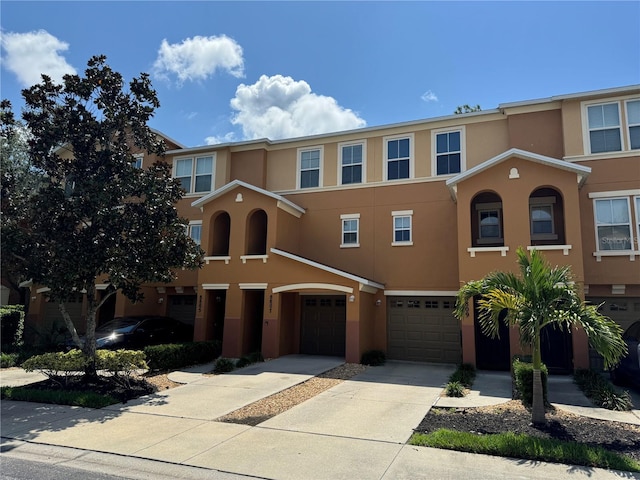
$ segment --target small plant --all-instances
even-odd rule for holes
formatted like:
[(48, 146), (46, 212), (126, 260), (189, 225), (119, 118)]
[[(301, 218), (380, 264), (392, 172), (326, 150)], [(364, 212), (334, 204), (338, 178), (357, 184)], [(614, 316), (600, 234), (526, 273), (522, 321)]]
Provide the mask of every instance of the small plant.
[(363, 353), (361, 359), (360, 363), (364, 365), (375, 366), (383, 366), (386, 362), (386, 356), (384, 352), (380, 350), (370, 350)]
[[(516, 392), (520, 397), (524, 405), (531, 406), (533, 399), (533, 365), (522, 361), (516, 357), (513, 362), (513, 379), (515, 386)], [(541, 376), (543, 391), (543, 396), (545, 405), (548, 404), (547, 395), (547, 382), (548, 372), (547, 367), (543, 364), (541, 367)]]
[(620, 411), (626, 411), (631, 410), (633, 406), (629, 392), (616, 389), (609, 381), (596, 371), (585, 369), (578, 369), (574, 375), (574, 381), (585, 394), (589, 398), (593, 401), (595, 405), (611, 410)]
[(467, 388), (471, 388), (475, 379), (476, 375), (476, 371), (474, 366), (470, 364), (460, 364), (457, 368), (455, 372), (449, 377), (449, 382), (458, 382), (462, 384)]
[(213, 372), (217, 374), (227, 373), (233, 371), (235, 367), (233, 360), (226, 358), (220, 358), (216, 361)]
[(3, 343), (2, 347), (3, 351), (14, 352), (20, 348), (23, 344), (24, 321), (25, 319), (24, 307), (21, 305), (4, 305), (0, 307), (0, 338)]
[(446, 386), (446, 395), (449, 397), (465, 397), (465, 385), (458, 381), (449, 381)]
[(18, 354), (16, 353), (7, 353), (1, 352), (0, 355), (0, 368), (8, 368), (16, 366), (18, 358)]
[(237, 360), (235, 364), (235, 368), (242, 368), (247, 366), (253, 363), (249, 357), (247, 356), (243, 356)]

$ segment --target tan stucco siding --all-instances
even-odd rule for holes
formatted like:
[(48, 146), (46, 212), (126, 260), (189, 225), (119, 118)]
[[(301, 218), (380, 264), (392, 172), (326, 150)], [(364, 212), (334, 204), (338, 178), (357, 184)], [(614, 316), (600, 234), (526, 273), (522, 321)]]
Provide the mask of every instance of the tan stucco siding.
[(261, 188), (265, 188), (266, 178), (266, 170), (267, 152), (263, 149), (256, 149), (247, 151), (233, 152), (231, 155), (229, 181), (240, 180)]
[(506, 120), (490, 121), (492, 122), (470, 124), (465, 127), (466, 145), (466, 167), (469, 169), (509, 149), (508, 126)]
[(281, 191), (292, 190), (296, 188), (297, 162), (297, 148), (288, 148), (286, 149), (272, 150), (268, 152), (268, 162), (266, 178), (266, 189), (272, 191)]
[(548, 111), (535, 112), (526, 114), (510, 115), (508, 119), (509, 128), (508, 132), (509, 144), (509, 148), (516, 148), (558, 159), (562, 158), (564, 153), (563, 144), (562, 115), (560, 110), (546, 110)]

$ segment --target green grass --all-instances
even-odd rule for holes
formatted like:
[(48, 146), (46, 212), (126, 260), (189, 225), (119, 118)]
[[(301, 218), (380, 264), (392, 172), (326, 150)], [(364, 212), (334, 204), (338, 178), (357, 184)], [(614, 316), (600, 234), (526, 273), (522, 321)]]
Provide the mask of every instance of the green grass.
[(408, 442), (413, 445), (516, 458), (539, 461), (543, 461), (627, 471), (640, 472), (640, 464), (632, 459), (609, 451), (600, 447), (593, 447), (574, 442), (537, 438), (522, 434), (505, 433), (480, 436), (466, 432), (459, 432), (445, 429), (441, 429), (428, 434), (415, 433)]
[(25, 401), (77, 406), (93, 408), (102, 408), (109, 405), (119, 403), (119, 400), (109, 395), (98, 394), (94, 392), (80, 391), (60, 391), (36, 389), (27, 387), (2, 387), (0, 390), (0, 398), (10, 400)]

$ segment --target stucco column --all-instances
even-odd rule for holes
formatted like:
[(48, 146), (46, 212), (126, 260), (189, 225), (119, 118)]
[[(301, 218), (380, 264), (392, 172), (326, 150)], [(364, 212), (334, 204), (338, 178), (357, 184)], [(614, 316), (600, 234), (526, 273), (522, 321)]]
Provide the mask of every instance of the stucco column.
[[(360, 305), (361, 297), (360, 292), (355, 292), (352, 294), (346, 294), (346, 327), (345, 350), (345, 359), (347, 363), (359, 363), (360, 359)], [(353, 296), (353, 302), (350, 300)]]
[(279, 356), (280, 348), (280, 333), (281, 325), (279, 315), (278, 317), (280, 295), (271, 293), (270, 288), (265, 291), (263, 322), (262, 331), (262, 346), (261, 351), (264, 358), (275, 358)]

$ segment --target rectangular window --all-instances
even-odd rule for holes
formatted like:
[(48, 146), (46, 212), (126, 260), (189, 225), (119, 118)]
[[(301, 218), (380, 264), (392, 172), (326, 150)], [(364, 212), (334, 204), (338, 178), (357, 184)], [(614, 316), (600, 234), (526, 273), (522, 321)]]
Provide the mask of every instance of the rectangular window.
[(307, 150), (299, 150), (299, 188), (312, 188), (320, 186), (321, 158), (321, 149), (311, 149)]
[(200, 223), (190, 223), (188, 227), (188, 234), (190, 238), (194, 240), (194, 241), (197, 245), (201, 245), (201, 236), (202, 224)]
[(480, 239), (497, 239), (501, 237), (500, 232), (500, 211), (496, 209), (494, 210), (481, 210), (478, 212), (479, 216), (480, 234)]
[(339, 150), (340, 154), (340, 166), (341, 184), (345, 185), (348, 184), (362, 183), (363, 179), (364, 149), (364, 144), (352, 144), (350, 145), (341, 145)]
[(629, 149), (640, 149), (640, 99), (626, 102), (627, 120), (629, 135)]
[(211, 191), (213, 183), (213, 156), (205, 156), (201, 157), (176, 159), (174, 177), (179, 180), (183, 189), (188, 193), (202, 193)]
[(137, 169), (141, 169), (143, 165), (143, 155), (141, 154), (136, 154), (135, 156), (134, 154), (134, 159), (132, 163), (132, 166)]
[(634, 196), (635, 205), (635, 209), (636, 229), (636, 239), (637, 245), (636, 250), (640, 250), (640, 196), (636, 196), (635, 198)]
[(341, 215), (342, 229), (342, 240), (341, 247), (359, 247), (359, 214), (345, 214)]
[(612, 198), (610, 199), (598, 199), (594, 200), (597, 248), (598, 251), (624, 250), (631, 250), (633, 243), (631, 233), (630, 211), (628, 198)]
[(531, 237), (551, 235), (555, 233), (553, 230), (553, 205), (545, 205), (541, 204), (539, 205), (531, 205), (529, 208), (529, 217), (531, 220)]
[(407, 179), (411, 177), (411, 164), (412, 160), (411, 149), (411, 137), (403, 137), (405, 138), (386, 139), (386, 180)]
[(587, 107), (588, 124), (590, 147), (591, 154), (597, 153), (616, 151), (621, 151), (622, 149), (620, 126), (619, 105), (618, 102), (598, 105), (592, 105)]
[(461, 173), (461, 157), (462, 153), (461, 136), (461, 131), (453, 131), (436, 134), (436, 175), (443, 175)]
[(412, 245), (412, 220), (413, 210), (403, 211), (392, 212), (393, 224), (393, 240), (392, 245), (395, 246)]

